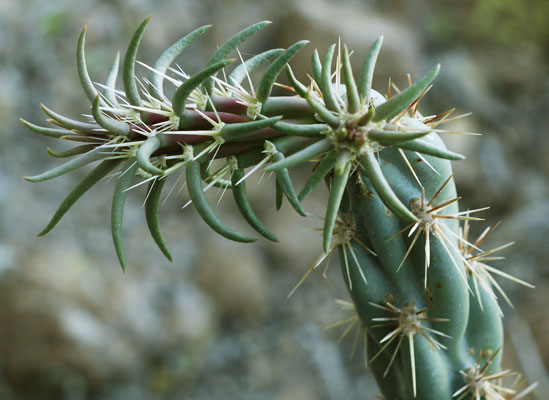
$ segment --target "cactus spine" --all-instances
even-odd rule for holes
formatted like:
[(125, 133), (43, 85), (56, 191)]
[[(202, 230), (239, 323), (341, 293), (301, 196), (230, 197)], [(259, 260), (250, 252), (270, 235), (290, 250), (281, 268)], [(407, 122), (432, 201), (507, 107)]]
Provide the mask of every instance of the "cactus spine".
[[(112, 204), (111, 228), (117, 256), (123, 269), (127, 267), (121, 228), (125, 198), (136, 179), (150, 184), (145, 205), (148, 229), (162, 252), (171, 260), (171, 254), (161, 233), (158, 212), (159, 198), (168, 177), (185, 172), (188, 192), (197, 212), (212, 229), (228, 239), (248, 243), (257, 239), (233, 230), (219, 219), (203, 193), (213, 185), (231, 189), (241, 214), (253, 229), (268, 240), (279, 241), (258, 219), (246, 194), (245, 179), (259, 168), (275, 173), (277, 209), (285, 197), (300, 215), (307, 215), (301, 204), (319, 182), (326, 181), (329, 189), (323, 232), (323, 259), (337, 249), (340, 255), (343, 278), (368, 339), (368, 361), (386, 399), (449, 399), (453, 398), (518, 399), (526, 393), (500, 387), (494, 380), (507, 374), (499, 369), (503, 343), (501, 315), (494, 288), (508, 300), (490, 273), (495, 273), (530, 286), (485, 264), (496, 249), (482, 252), (479, 246), (491, 229), (472, 244), (468, 239), (469, 221), (480, 219), (470, 214), (482, 210), (460, 211), (450, 161), (464, 158), (446, 148), (437, 134), (445, 132), (437, 126), (447, 121), (451, 112), (424, 117), (417, 108), (438, 73), (439, 65), (395, 96), (384, 96), (372, 89), (372, 76), (383, 38), (378, 39), (369, 50), (356, 81), (347, 48), (330, 47), (322, 59), (317, 51), (313, 52), (311, 82), (306, 85), (297, 80), (287, 63), (309, 42), (300, 40), (286, 49), (270, 50), (250, 58), (228, 72), (235, 60), (228, 58), (242, 42), (269, 24), (263, 21), (242, 30), (218, 48), (203, 69), (190, 77), (169, 67), (179, 54), (211, 27), (206, 25), (189, 33), (166, 50), (152, 66), (147, 88), (140, 90), (134, 73), (138, 49), (149, 19), (138, 26), (122, 62), (124, 97), (115, 89), (120, 57), (116, 56), (101, 94), (88, 74), (85, 57), (85, 29), (81, 32), (77, 48), (78, 75), (92, 111), (90, 121), (79, 122), (42, 107), (56, 128), (44, 128), (22, 120), (24, 125), (39, 134), (82, 143), (65, 152), (49, 151), (52, 156), (72, 159), (49, 171), (26, 179), (33, 182), (51, 179), (100, 160), (99, 165), (72, 190), (41, 234), (48, 233), (87, 190), (108, 173), (119, 173)], [(293, 187), (288, 168), (313, 160), (317, 163), (304, 187), (298, 192)], [(287, 96), (271, 96), (272, 89), (281, 72), (286, 72), (292, 88)], [(267, 67), (255, 86), (246, 91), (243, 83), (260, 66)], [(164, 80), (174, 83), (177, 89), (170, 100), (164, 93)]]

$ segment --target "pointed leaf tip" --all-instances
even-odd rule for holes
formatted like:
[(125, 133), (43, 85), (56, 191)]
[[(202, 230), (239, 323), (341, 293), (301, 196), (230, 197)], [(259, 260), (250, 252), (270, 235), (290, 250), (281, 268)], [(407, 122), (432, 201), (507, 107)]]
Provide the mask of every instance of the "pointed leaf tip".
[(160, 180), (154, 180), (150, 182), (148, 190), (147, 189), (148, 195), (145, 205), (145, 212), (147, 224), (152, 237), (159, 248), (165, 256), (170, 262), (173, 262), (173, 258), (165, 240), (161, 232), (158, 211), (161, 192), (166, 181), (164, 178)]
[(162, 100), (164, 96), (163, 91), (163, 83), (165, 75), (169, 67), (175, 60), (188, 46), (205, 33), (213, 26), (211, 25), (205, 25), (198, 28), (189, 33), (170, 46), (169, 48), (164, 51), (154, 64), (150, 74), (149, 90), (152, 95), (158, 99)]
[(380, 105), (375, 110), (375, 115), (372, 120), (375, 122), (382, 120), (390, 120), (407, 109), (428, 87), (431, 84), (438, 74), (440, 69), (440, 64), (439, 64), (433, 68), (424, 76), (409, 87)]
[[(235, 34), (219, 47), (209, 60), (208, 66), (216, 63), (224, 59), (242, 43), (267, 25), (271, 23), (270, 21), (262, 21), (248, 27)], [(205, 92), (209, 94), (212, 92), (214, 84), (214, 79), (210, 78), (204, 81), (202, 85)]]
[(85, 25), (78, 39), (76, 56), (77, 58), (77, 70), (80, 82), (83, 90), (88, 98), (91, 103), (97, 94), (97, 92), (90, 77), (87, 69), (85, 53), (85, 43), (87, 27)]
[(93, 170), (78, 184), (74, 188), (65, 198), (45, 228), (37, 235), (38, 237), (43, 236), (53, 229), (61, 219), (81, 196), (116, 167), (120, 162), (120, 160), (105, 160)]
[(319, 83), (322, 94), (326, 107), (331, 111), (337, 112), (341, 112), (341, 108), (339, 105), (338, 100), (335, 93), (333, 89), (332, 78), (332, 71), (331, 67), (334, 53), (336, 48), (336, 44), (332, 44), (326, 53), (322, 63), (321, 78)]
[(129, 44), (124, 58), (123, 69), (123, 83), (127, 98), (129, 103), (134, 106), (142, 106), (142, 103), (135, 77), (135, 63), (139, 46), (148, 23), (151, 17), (146, 17), (139, 26), (132, 37)]
[(368, 53), (366, 57), (362, 66), (359, 78), (358, 85), (358, 91), (361, 98), (363, 102), (368, 103), (370, 99), (370, 95), (372, 83), (373, 75), (378, 56), (383, 42), (383, 36), (380, 36), (373, 44)]
[(200, 162), (196, 160), (189, 162), (186, 169), (187, 189), (195, 209), (202, 218), (211, 228), (222, 236), (228, 239), (240, 242), (247, 243), (253, 242), (257, 240), (256, 238), (248, 237), (229, 228), (223, 223), (218, 218), (209, 204), (204, 193), (202, 186), (202, 181), (200, 173)]
[(279, 75), (289, 62), (309, 41), (304, 40), (297, 42), (292, 45), (273, 61), (259, 81), (256, 92), (256, 98), (259, 103), (264, 103), (270, 95), (274, 84)]

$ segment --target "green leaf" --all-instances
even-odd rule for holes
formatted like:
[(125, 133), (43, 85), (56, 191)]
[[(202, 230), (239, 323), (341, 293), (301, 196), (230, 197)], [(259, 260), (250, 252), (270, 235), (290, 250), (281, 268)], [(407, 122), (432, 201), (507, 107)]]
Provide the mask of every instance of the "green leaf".
[(263, 64), (271, 63), (270, 62), (284, 52), (284, 49), (273, 49), (261, 53), (247, 60), (236, 67), (230, 74), (227, 79), (229, 84), (237, 86), (241, 84), (249, 75), (250, 73)]
[(330, 129), (328, 125), (324, 124), (298, 124), (283, 122), (276, 122), (273, 126), (273, 128), (282, 132), (289, 135), (296, 136), (312, 137), (316, 137), (326, 132)]
[(123, 214), (125, 202), (128, 191), (127, 191), (134, 179), (138, 166), (135, 159), (132, 158), (127, 160), (122, 167), (122, 174), (118, 178), (113, 195), (111, 211), (111, 229), (115, 250), (123, 271), (126, 271), (126, 257), (122, 232), (122, 228)]
[(85, 25), (80, 35), (78, 40), (77, 51), (77, 70), (80, 82), (83, 90), (88, 98), (90, 102), (93, 102), (98, 93), (94, 86), (92, 81), (88, 73), (86, 62), (85, 53), (85, 40), (87, 28)]
[(156, 98), (162, 101), (164, 97), (163, 90), (163, 85), (164, 77), (169, 67), (174, 61), (185, 49), (185, 48), (211, 28), (212, 25), (205, 25), (194, 30), (176, 42), (161, 54), (153, 66), (153, 69), (150, 74), (149, 92)]
[(269, 240), (276, 242), (279, 242), (275, 235), (268, 231), (255, 214), (252, 208), (246, 192), (245, 181), (238, 183), (245, 175), (244, 169), (238, 168), (233, 171), (231, 178), (232, 186), (232, 191), (235, 202), (242, 215), (252, 228)]
[(325, 217), (323, 233), (323, 248), (325, 253), (329, 252), (335, 223), (348, 178), (352, 164), (350, 160), (350, 153), (347, 151), (343, 151), (337, 154), (334, 169), (334, 175), (331, 186)]
[(142, 103), (139, 93), (135, 77), (135, 61), (140, 43), (147, 25), (149, 22), (151, 17), (147, 17), (139, 26), (135, 32), (129, 44), (124, 58), (123, 71), (123, 82), (127, 100), (131, 105), (141, 107)]
[(43, 112), (66, 129), (71, 129), (77, 130), (83, 133), (92, 134), (98, 134), (99, 126), (94, 124), (86, 123), (74, 120), (66, 117), (53, 111), (45, 106), (46, 105), (41, 104), (41, 108)]
[(418, 222), (417, 218), (400, 200), (394, 192), (387, 181), (376, 158), (375, 154), (371, 152), (368, 152), (359, 156), (358, 160), (366, 175), (369, 179), (377, 194), (384, 204), (393, 212), (406, 220), (414, 222)]
[(319, 115), (322, 120), (332, 127), (335, 128), (339, 127), (340, 123), (339, 119), (336, 117), (327, 109), (321, 104), (313, 98), (309, 90), (302, 84), (296, 79), (290, 67), (287, 65), (287, 75), (289, 80), (293, 87), (300, 96), (306, 99), (311, 108)]
[(110, 155), (105, 153), (105, 149), (95, 147), (94, 149), (52, 169), (41, 174), (23, 178), (26, 180), (32, 182), (39, 182), (55, 178), (75, 170), (83, 166), (108, 157)]
[(313, 110), (317, 113), (321, 120), (322, 120), (335, 129), (341, 125), (341, 122), (334, 114), (313, 98), (309, 90), (305, 98)]
[(383, 42), (383, 35), (374, 42), (367, 55), (363, 64), (359, 78), (358, 87), (358, 91), (359, 95), (366, 104), (370, 101), (370, 97), (373, 75), (377, 59), (381, 46)]
[(204, 194), (201, 181), (200, 168), (200, 161), (194, 160), (187, 163), (186, 173), (186, 177), (188, 192), (194, 206), (198, 213), (202, 218), (211, 228), (222, 236), (231, 240), (248, 243), (257, 240), (254, 238), (248, 237), (232, 230), (222, 223), (213, 211)]
[(323, 60), (321, 75), (320, 85), (320, 89), (322, 93), (323, 99), (326, 106), (330, 111), (341, 112), (341, 108), (334, 92), (331, 78), (332, 72), (331, 67), (336, 44), (333, 44), (328, 50)]
[[(239, 32), (229, 39), (222, 45), (218, 49), (212, 56), (208, 62), (208, 66), (218, 63), (223, 60), (243, 42), (247, 39), (270, 23), (270, 21), (262, 21), (246, 28)], [(209, 79), (203, 84), (203, 88), (206, 93), (211, 94), (213, 89), (214, 83), (213, 79)]]
[(296, 92), (300, 97), (305, 98), (306, 96), (308, 91), (307, 87), (297, 80), (290, 66), (288, 64), (286, 67), (287, 76), (292, 86)]
[(116, 55), (109, 71), (106, 81), (104, 91), (104, 95), (107, 101), (111, 106), (116, 108), (120, 108), (120, 105), (116, 97), (116, 82), (117, 80), (120, 61), (120, 53), (121, 52), (117, 51)]
[(220, 134), (223, 139), (227, 141), (237, 141), (241, 135), (271, 126), (278, 121), (280, 121), (282, 117), (278, 116), (260, 120), (238, 123), (224, 124), (220, 131)]
[(171, 263), (172, 259), (172, 255), (161, 232), (158, 214), (158, 209), (161, 192), (167, 179), (156, 179), (151, 181), (148, 188), (148, 196), (145, 205), (145, 212), (147, 224), (152, 237), (159, 248), (165, 256)]
[(100, 98), (99, 93), (94, 100), (92, 106), (92, 114), (95, 120), (98, 124), (109, 132), (113, 134), (122, 136), (126, 136), (130, 133), (131, 129), (130, 125), (128, 123), (110, 118), (104, 115), (100, 109)]
[(373, 119), (374, 122), (385, 120), (389, 121), (394, 117), (406, 110), (407, 107), (411, 104), (423, 93), (436, 77), (440, 69), (440, 65), (437, 66), (415, 83), (398, 94), (390, 98), (390, 99), (376, 107)]
[(61, 219), (81, 196), (91, 188), (96, 183), (103, 178), (115, 168), (120, 162), (120, 160), (105, 160), (93, 170), (72, 190), (59, 207), (50, 221), (47, 225), (37, 236), (43, 236), (53, 229)]
[(330, 139), (324, 138), (293, 154), (279, 161), (273, 163), (264, 169), (266, 172), (273, 171), (291, 167), (301, 163), (309, 161), (320, 155), (324, 154), (333, 148), (333, 145)]
[[(276, 180), (283, 192), (294, 209), (302, 216), (306, 216), (306, 213), (301, 204), (298, 198), (290, 178), (287, 168), (282, 168), (274, 171), (277, 179)], [(276, 162), (280, 162), (285, 159), (284, 155), (280, 152), (274, 153), (273, 160)], [(278, 203), (279, 201), (277, 199), (277, 205), (279, 208)]]
[(371, 140), (376, 141), (383, 145), (394, 145), (422, 137), (432, 132), (428, 130), (426, 131), (409, 132), (385, 131), (376, 129), (372, 129), (367, 132), (367, 137)]
[(63, 158), (70, 157), (81, 154), (86, 153), (92, 150), (97, 146), (93, 145), (80, 145), (82, 146), (77, 146), (64, 151), (54, 151), (47, 147), (47, 151), (50, 156), (57, 158)]
[(318, 83), (321, 79), (322, 73), (322, 65), (319, 54), (317, 49), (315, 49), (312, 55), (311, 60), (312, 71), (314, 80)]
[[(282, 136), (272, 140), (271, 140), (278, 150), (283, 153), (290, 154), (303, 148), (316, 141), (316, 140), (308, 137), (286, 136)], [(239, 168), (247, 168), (256, 164), (266, 157), (263, 152), (263, 148), (258, 148), (256, 147), (238, 154), (239, 164)], [(231, 145), (234, 143), (229, 143), (225, 145)], [(263, 141), (259, 143), (263, 144)]]
[(352, 114), (357, 113), (360, 108), (360, 100), (357, 86), (355, 82), (352, 70), (349, 53), (347, 47), (344, 45), (343, 52), (342, 62), (343, 61), (342, 69), (344, 80), (346, 87), (346, 92), (348, 107), (348, 112)]
[(283, 201), (284, 192), (281, 184), (278, 179), (275, 179), (275, 207), (277, 211), (279, 211), (282, 205)]
[(32, 131), (39, 134), (50, 137), (59, 138), (66, 136), (79, 136), (69, 130), (61, 128), (48, 128), (39, 126), (31, 123), (21, 118), (20, 117), (20, 122), (27, 128)]
[(259, 103), (264, 103), (270, 95), (274, 84), (278, 76), (292, 58), (309, 42), (305, 40), (303, 40), (293, 44), (278, 57), (267, 69), (259, 81), (256, 91), (256, 98)]
[(235, 60), (224, 60), (213, 64), (209, 65), (199, 72), (191, 77), (180, 85), (175, 92), (172, 99), (172, 103), (173, 111), (178, 117), (182, 117), (185, 111), (186, 100), (193, 90), (199, 86), (203, 82), (218, 71), (233, 62)]
[(157, 134), (159, 135), (152, 136), (146, 139), (144, 143), (140, 145), (137, 151), (137, 162), (140, 168), (141, 168), (145, 171), (154, 175), (161, 175), (163, 172), (163, 170), (153, 165), (150, 159), (151, 155), (160, 148), (161, 144), (161, 140), (160, 136), (163, 134)]
[(439, 147), (420, 139), (414, 139), (416, 140), (401, 143), (396, 146), (402, 149), (409, 150), (428, 155), (444, 159), (451, 160), (462, 160), (466, 157), (457, 153), (452, 152), (443, 148)]
[(320, 162), (316, 167), (303, 187), (298, 195), (298, 199), (303, 202), (305, 198), (309, 195), (319, 182), (321, 182), (324, 178), (333, 168), (336, 162), (336, 154), (334, 150), (324, 156)]

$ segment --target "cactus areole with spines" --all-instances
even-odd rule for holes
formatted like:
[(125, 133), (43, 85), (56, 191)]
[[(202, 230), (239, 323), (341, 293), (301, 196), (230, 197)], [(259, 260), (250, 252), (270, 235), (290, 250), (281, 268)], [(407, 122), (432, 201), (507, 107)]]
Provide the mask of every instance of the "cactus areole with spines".
[[(94, 84), (87, 71), (85, 53), (86, 28), (81, 32), (77, 48), (78, 75), (91, 108), (88, 121), (73, 120), (42, 106), (54, 127), (43, 127), (21, 120), (25, 126), (36, 133), (76, 143), (73, 148), (63, 151), (47, 150), (54, 157), (70, 159), (51, 170), (25, 179), (34, 182), (48, 180), (95, 162), (97, 166), (70, 192), (40, 235), (47, 234), (89, 188), (108, 174), (117, 177), (112, 203), (111, 226), (115, 250), (124, 271), (126, 267), (122, 228), (124, 204), (130, 188), (148, 182), (145, 210), (147, 225), (161, 252), (171, 260), (171, 254), (162, 233), (158, 215), (159, 198), (170, 175), (185, 176), (188, 193), (197, 213), (218, 234), (234, 241), (253, 242), (258, 237), (234, 231), (218, 217), (203, 192), (214, 186), (230, 189), (245, 221), (264, 239), (279, 241), (258, 218), (246, 193), (245, 179), (257, 170), (272, 171), (276, 186), (276, 207), (286, 198), (299, 215), (307, 215), (301, 203), (322, 180), (329, 188), (323, 231), (323, 254), (305, 276), (337, 248), (340, 256), (342, 273), (368, 345), (368, 361), (385, 399), (521, 399), (527, 392), (504, 388), (498, 380), (509, 372), (499, 370), (503, 344), (502, 315), (495, 292), (506, 297), (492, 274), (532, 286), (486, 264), (497, 249), (482, 250), (483, 239), (494, 230), (488, 228), (476, 242), (468, 238), (469, 225), (483, 209), (460, 211), (450, 163), (465, 157), (446, 149), (439, 135), (453, 110), (428, 117), (420, 113), (418, 103), (430, 88), (441, 67), (436, 66), (402, 91), (395, 87), (384, 96), (371, 88), (375, 64), (382, 42), (381, 36), (365, 55), (358, 77), (354, 77), (347, 47), (332, 45), (323, 57), (314, 50), (310, 82), (302, 83), (295, 77), (288, 63), (309, 42), (299, 41), (285, 49), (271, 49), (243, 61), (236, 48), (270, 23), (260, 22), (240, 31), (220, 46), (203, 68), (191, 76), (170, 66), (182, 51), (211, 27), (199, 27), (169, 47), (150, 68), (150, 76), (138, 80), (134, 74), (139, 45), (150, 19), (142, 21), (130, 42), (122, 63), (123, 90), (115, 88), (121, 59), (117, 53), (104, 85)], [(301, 164), (314, 165), (306, 184), (298, 191), (293, 186), (288, 169)], [(287, 93), (276, 97), (271, 93), (281, 72), (286, 74), (292, 86), (280, 85)], [(176, 87), (170, 99), (163, 90), (167, 80)], [(258, 67), (265, 71), (254, 85), (250, 77)]]

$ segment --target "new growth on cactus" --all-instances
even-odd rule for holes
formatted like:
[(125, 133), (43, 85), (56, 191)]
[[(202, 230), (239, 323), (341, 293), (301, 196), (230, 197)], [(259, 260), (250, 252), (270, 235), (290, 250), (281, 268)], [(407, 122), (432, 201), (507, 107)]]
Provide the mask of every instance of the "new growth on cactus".
[[(452, 119), (452, 110), (436, 115), (422, 115), (418, 105), (440, 70), (438, 65), (402, 91), (390, 84), (386, 96), (372, 89), (372, 76), (383, 38), (376, 40), (364, 58), (357, 80), (352, 70), (350, 50), (333, 44), (322, 58), (317, 50), (312, 53), (310, 81), (304, 84), (296, 78), (288, 63), (309, 42), (300, 40), (286, 49), (271, 49), (245, 60), (237, 49), (245, 40), (270, 24), (266, 20), (243, 29), (218, 47), (203, 69), (190, 76), (172, 64), (185, 49), (211, 27), (199, 27), (169, 47), (151, 67), (136, 61), (139, 46), (149, 20), (143, 20), (130, 42), (122, 63), (123, 90), (116, 88), (120, 59), (117, 53), (104, 84), (95, 83), (88, 73), (85, 54), (86, 27), (80, 35), (77, 47), (77, 67), (81, 85), (92, 107), (86, 122), (72, 119), (41, 106), (53, 127), (43, 127), (21, 120), (25, 126), (36, 133), (73, 142), (77, 145), (66, 151), (47, 150), (53, 157), (70, 159), (52, 170), (25, 179), (34, 182), (46, 181), (95, 162), (100, 163), (69, 193), (39, 236), (49, 233), (84, 193), (106, 176), (116, 176), (111, 212), (111, 229), (116, 253), (124, 271), (127, 265), (122, 234), (124, 203), (131, 188), (148, 183), (145, 205), (146, 222), (154, 241), (169, 260), (172, 256), (161, 231), (157, 210), (169, 176), (178, 176), (170, 191), (185, 177), (190, 201), (205, 223), (223, 237), (240, 242), (253, 242), (258, 238), (235, 231), (219, 219), (203, 192), (215, 186), (232, 192), (237, 208), (253, 230), (268, 240), (279, 241), (257, 217), (246, 192), (246, 178), (260, 169), (274, 173), (277, 209), (285, 197), (299, 215), (307, 215), (301, 203), (322, 180), (329, 188), (323, 228), (323, 252), (298, 284), (338, 249), (342, 273), (353, 303), (341, 303), (356, 314), (345, 322), (359, 325), (367, 347), (367, 360), (386, 399), (519, 399), (532, 389), (506, 389), (497, 381), (509, 371), (499, 371), (504, 337), (497, 294), (510, 301), (491, 274), (499, 275), (526, 286), (532, 286), (486, 264), (506, 245), (490, 250), (481, 250), (482, 241), (494, 230), (489, 228), (473, 243), (468, 240), (469, 222), (481, 219), (469, 215), (486, 209), (460, 211), (450, 163), (465, 157), (446, 149), (438, 134), (451, 133), (439, 127)], [(304, 187), (296, 192), (288, 168), (313, 162), (314, 166)], [(135, 74), (136, 62), (150, 70), (150, 76), (138, 79)], [(166, 80), (176, 87), (170, 99), (163, 90)], [(276, 83), (280, 74), (285, 72), (292, 86)], [(261, 68), (265, 69), (258, 81), (252, 84), (251, 73)], [(286, 95), (271, 95), (275, 85), (286, 91)]]

